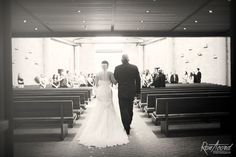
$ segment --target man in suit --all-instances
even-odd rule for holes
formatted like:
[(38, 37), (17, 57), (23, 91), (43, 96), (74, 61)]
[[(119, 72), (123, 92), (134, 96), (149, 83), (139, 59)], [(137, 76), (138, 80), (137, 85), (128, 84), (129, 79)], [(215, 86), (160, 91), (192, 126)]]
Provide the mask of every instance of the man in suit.
[(175, 73), (173, 73), (170, 78), (170, 83), (171, 83), (175, 84), (179, 82), (179, 79), (177, 74)]
[(201, 77), (202, 75), (199, 68), (197, 68), (196, 81), (196, 83), (201, 83)]
[(160, 68), (158, 71), (159, 75), (158, 73), (157, 83), (157, 87), (166, 87), (166, 77), (162, 70)]
[(128, 55), (124, 54), (122, 57), (122, 64), (116, 67), (114, 72), (114, 76), (118, 83), (118, 94), (120, 110), (122, 122), (125, 129), (128, 135), (130, 134), (130, 126), (132, 121), (133, 113), (133, 101), (135, 96), (139, 96), (140, 92), (140, 77), (139, 72), (137, 66), (130, 64), (129, 65), (129, 60)]

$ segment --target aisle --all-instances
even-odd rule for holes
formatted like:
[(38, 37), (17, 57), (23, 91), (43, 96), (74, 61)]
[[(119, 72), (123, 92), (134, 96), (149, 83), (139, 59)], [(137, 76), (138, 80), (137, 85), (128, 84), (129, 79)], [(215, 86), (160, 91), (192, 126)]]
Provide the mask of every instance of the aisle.
[(88, 108), (80, 118), (74, 128), (69, 130), (69, 134), (64, 141), (59, 141), (58, 138), (52, 138), (45, 135), (44, 139), (40, 138), (40, 142), (38, 142), (39, 139), (35, 139), (30, 141), (18, 141), (15, 145), (15, 149), (16, 157), (114, 157), (159, 157), (180, 156), (184, 156), (188, 157), (192, 156), (196, 157), (205, 156), (204, 152), (200, 152), (200, 148), (203, 140), (205, 139), (210, 140), (214, 142), (219, 139), (219, 140), (224, 138), (217, 136), (199, 137), (175, 137), (167, 138), (163, 136), (159, 135), (158, 136), (153, 133), (153, 129), (155, 129), (154, 132), (158, 132), (160, 128), (151, 124), (151, 120), (146, 117), (144, 113), (140, 112), (135, 106), (134, 109), (134, 115), (131, 133), (129, 137), (130, 141), (127, 145), (101, 149), (93, 148), (88, 148), (77, 143), (79, 142), (75, 140), (80, 132), (81, 125), (85, 122), (86, 117), (91, 109), (92, 105), (90, 104)]

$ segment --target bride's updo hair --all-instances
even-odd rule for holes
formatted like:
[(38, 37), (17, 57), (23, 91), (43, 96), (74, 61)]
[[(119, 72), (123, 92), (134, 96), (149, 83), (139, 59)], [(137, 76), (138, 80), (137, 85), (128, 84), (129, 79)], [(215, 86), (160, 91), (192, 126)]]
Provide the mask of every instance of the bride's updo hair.
[(104, 60), (104, 62), (103, 60), (101, 64), (107, 64), (107, 68), (109, 65), (108, 61)]

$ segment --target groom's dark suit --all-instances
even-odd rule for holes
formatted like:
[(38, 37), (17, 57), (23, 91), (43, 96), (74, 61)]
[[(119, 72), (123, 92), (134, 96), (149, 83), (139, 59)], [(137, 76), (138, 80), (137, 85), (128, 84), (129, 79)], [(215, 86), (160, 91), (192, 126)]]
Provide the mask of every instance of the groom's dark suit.
[(122, 121), (123, 125), (127, 132), (128, 133), (129, 133), (130, 127), (131, 121), (132, 123), (133, 111), (133, 103), (134, 97), (138, 94), (140, 94), (140, 77), (139, 72), (137, 66), (127, 63), (125, 63), (116, 67), (114, 72), (114, 76), (118, 83), (118, 91), (119, 103)]

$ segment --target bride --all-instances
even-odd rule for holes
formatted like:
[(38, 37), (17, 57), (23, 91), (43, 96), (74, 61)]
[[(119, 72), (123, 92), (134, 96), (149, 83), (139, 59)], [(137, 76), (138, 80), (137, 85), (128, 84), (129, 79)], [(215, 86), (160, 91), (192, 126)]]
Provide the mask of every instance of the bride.
[(100, 148), (113, 146), (126, 144), (129, 142), (128, 137), (123, 127), (121, 120), (119, 111), (116, 111), (118, 104), (118, 98), (116, 91), (112, 90), (111, 86), (117, 83), (114, 78), (113, 73), (108, 71), (108, 67), (109, 63), (106, 61), (102, 61), (102, 71), (96, 75), (95, 83), (96, 89), (96, 103), (94, 107), (91, 111), (88, 118), (90, 118), (86, 122), (83, 127), (82, 132), (78, 140), (80, 144), (87, 146), (92, 146)]

